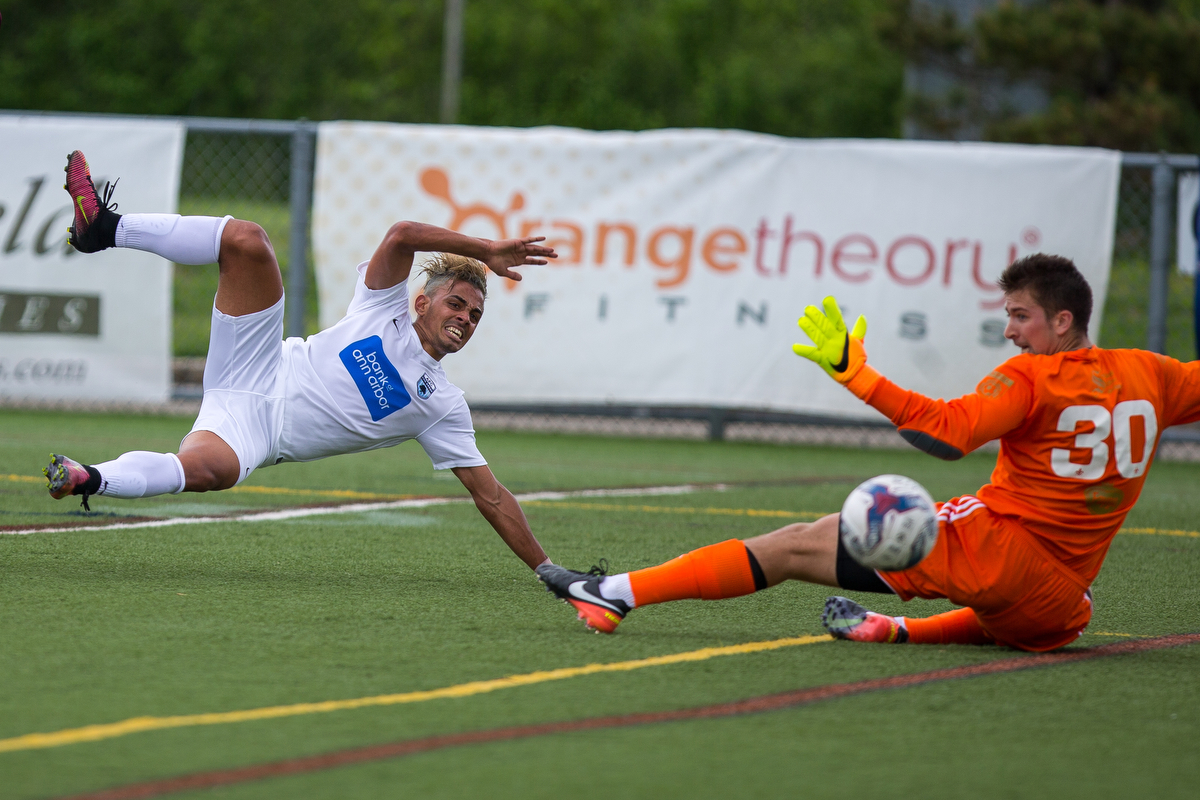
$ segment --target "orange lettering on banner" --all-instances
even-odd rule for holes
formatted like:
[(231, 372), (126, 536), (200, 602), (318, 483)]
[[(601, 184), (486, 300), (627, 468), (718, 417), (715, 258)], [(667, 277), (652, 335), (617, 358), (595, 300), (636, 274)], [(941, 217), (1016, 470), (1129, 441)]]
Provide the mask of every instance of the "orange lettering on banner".
[(550, 262), (552, 264), (563, 264), (578, 265), (582, 263), (584, 234), (581, 227), (571, 222), (563, 220), (554, 220), (552, 224), (557, 229), (564, 229), (569, 234), (568, 238), (548, 238), (544, 244), (558, 252), (559, 258)]
[[(932, 244), (920, 236), (905, 236), (896, 240), (888, 249), (885, 260), (885, 264), (888, 274), (899, 284), (908, 286), (919, 285), (928, 279), (936, 269), (936, 256)], [(895, 257), (902, 248), (915, 246), (924, 250), (926, 261), (925, 267), (919, 275), (913, 276), (902, 275), (895, 266)]]
[(518, 238), (525, 238), (537, 235), (535, 231), (542, 226), (542, 220), (538, 219), (527, 219), (521, 221)]
[(720, 256), (739, 256), (744, 254), (748, 251), (747, 243), (743, 235), (735, 228), (719, 228), (710, 232), (704, 241), (702, 248), (702, 255), (704, 260), (710, 268), (720, 272), (728, 272), (738, 269), (739, 264), (736, 258), (722, 260)]
[(606, 259), (606, 245), (608, 237), (611, 232), (618, 232), (624, 235), (624, 243), (623, 262), (625, 266), (629, 267), (633, 266), (634, 260), (637, 234), (633, 225), (626, 223), (598, 223), (596, 234), (596, 250), (595, 261), (598, 266), (603, 264)]
[[(870, 237), (860, 234), (850, 234), (839, 240), (834, 246), (831, 256), (831, 266), (835, 274), (849, 282), (856, 283), (868, 280), (871, 275), (869, 270), (857, 273), (850, 273), (843, 269), (843, 263), (870, 265), (875, 264), (878, 258), (878, 251), (876, 245)], [(866, 250), (856, 252), (850, 248), (856, 245), (862, 245)]]
[[(674, 270), (674, 274), (656, 280), (656, 284), (660, 289), (679, 285), (688, 278), (694, 233), (694, 229), (690, 227), (663, 226), (651, 233), (647, 246), (647, 256), (654, 265), (660, 268)], [(678, 244), (678, 254), (673, 258), (666, 257), (660, 251), (660, 245), (667, 237), (674, 237)]]

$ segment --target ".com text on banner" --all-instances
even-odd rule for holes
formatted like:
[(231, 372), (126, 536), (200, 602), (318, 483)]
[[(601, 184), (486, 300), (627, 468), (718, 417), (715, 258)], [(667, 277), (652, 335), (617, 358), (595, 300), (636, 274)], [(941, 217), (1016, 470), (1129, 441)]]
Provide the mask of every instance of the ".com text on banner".
[(1073, 257), (1096, 291), (1095, 334), (1108, 281), (1119, 173), (1119, 153), (1099, 150), (1005, 145), (849, 140), (793, 140), (764, 135), (703, 130), (599, 133), (549, 128), (519, 130), (364, 123), (327, 123), (320, 126), (314, 211), (314, 240), (323, 327), (338, 321), (352, 297), (356, 263), (366, 260), (391, 224), (407, 218), (490, 238), (543, 235), (561, 256), (549, 266), (524, 268), (522, 283), (493, 279), (480, 331), (463, 351), (446, 360), (450, 376), (475, 401), (702, 405), (819, 413), (851, 418), (878, 416), (792, 352), (791, 342), (805, 340), (795, 323), (806, 305), (835, 294), (848, 320), (863, 312), (871, 325), (866, 342), (872, 363), (899, 384), (936, 397), (961, 395), (1016, 350), (1003, 336), (1005, 317), (995, 279), (1010, 261), (1039, 250)]

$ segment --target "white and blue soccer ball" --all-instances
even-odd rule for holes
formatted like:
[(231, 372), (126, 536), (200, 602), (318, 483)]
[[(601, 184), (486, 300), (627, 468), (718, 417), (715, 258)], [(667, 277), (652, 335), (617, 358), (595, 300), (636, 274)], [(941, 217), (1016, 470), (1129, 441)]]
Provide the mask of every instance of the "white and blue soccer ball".
[(847, 551), (855, 561), (867, 568), (884, 571), (896, 571), (913, 567), (928, 555), (936, 542), (938, 531), (935, 505), (929, 493), (916, 481), (900, 475), (881, 475), (866, 481), (853, 490), (844, 503), (839, 521), (839, 535)]

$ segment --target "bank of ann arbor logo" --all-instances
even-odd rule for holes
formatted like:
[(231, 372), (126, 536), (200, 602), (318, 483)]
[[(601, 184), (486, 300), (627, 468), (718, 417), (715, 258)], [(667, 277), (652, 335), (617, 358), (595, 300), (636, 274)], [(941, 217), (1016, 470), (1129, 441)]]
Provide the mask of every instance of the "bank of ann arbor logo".
[(340, 357), (355, 383), (374, 421), (378, 421), (402, 409), (411, 403), (411, 399), (396, 369), (386, 356), (380, 336), (371, 336), (350, 344), (339, 353)]

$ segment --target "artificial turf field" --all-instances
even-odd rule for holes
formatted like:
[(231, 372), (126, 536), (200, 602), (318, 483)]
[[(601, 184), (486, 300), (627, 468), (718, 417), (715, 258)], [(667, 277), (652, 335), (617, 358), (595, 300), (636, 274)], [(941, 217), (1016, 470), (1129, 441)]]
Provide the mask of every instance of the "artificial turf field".
[[(1000, 647), (866, 645), (825, 640), (817, 618), (827, 589), (790, 584), (735, 601), (673, 603), (634, 611), (613, 637), (586, 633), (569, 608), (549, 597), (467, 502), (254, 521), (229, 520), (164, 527), (0, 535), (0, 798), (56, 797), (419, 739), (433, 749), (273, 777), (244, 773), (229, 785), (169, 794), (185, 798), (508, 797), (626, 796), (635, 797), (1195, 797), (1200, 780), (1200, 644), (856, 694), (765, 713), (620, 726), (463, 744), (428, 737), (647, 712), (670, 712), (774, 694), (1025, 657)], [(987, 479), (994, 457), (978, 454), (948, 465), (918, 453), (480, 432), (480, 445), (500, 480), (516, 493), (694, 484), (689, 494), (559, 495), (523, 504), (535, 532), (556, 562), (583, 569), (605, 556), (616, 571), (647, 566), (716, 540), (749, 536), (836, 509), (855, 482), (875, 474), (897, 471), (922, 481), (938, 500), (975, 490)], [(129, 449), (172, 450), (191, 424), (186, 419), (0, 411), (0, 523), (7, 531), (399, 500), (407, 496), (465, 496), (452, 474), (435, 474), (417, 445), (261, 470), (237, 491), (131, 501), (94, 498), (88, 516), (72, 500), (50, 501), (36, 476), (51, 449), (91, 463)], [(1096, 612), (1087, 634), (1067, 652), (1200, 629), (1199, 465), (1156, 464), (1126, 526), (1143, 532), (1118, 534), (1095, 586)], [(921, 616), (950, 608), (944, 602), (909, 602), (863, 596), (877, 610)], [(92, 741), (77, 729), (144, 717), (177, 719), (95, 729)], [(297, 705), (379, 697), (357, 708)], [(710, 649), (763, 641), (742, 653)], [(567, 670), (481, 686), (475, 682)], [(276, 718), (255, 709), (286, 706)], [(58, 739), (20, 738), (67, 731)]]

